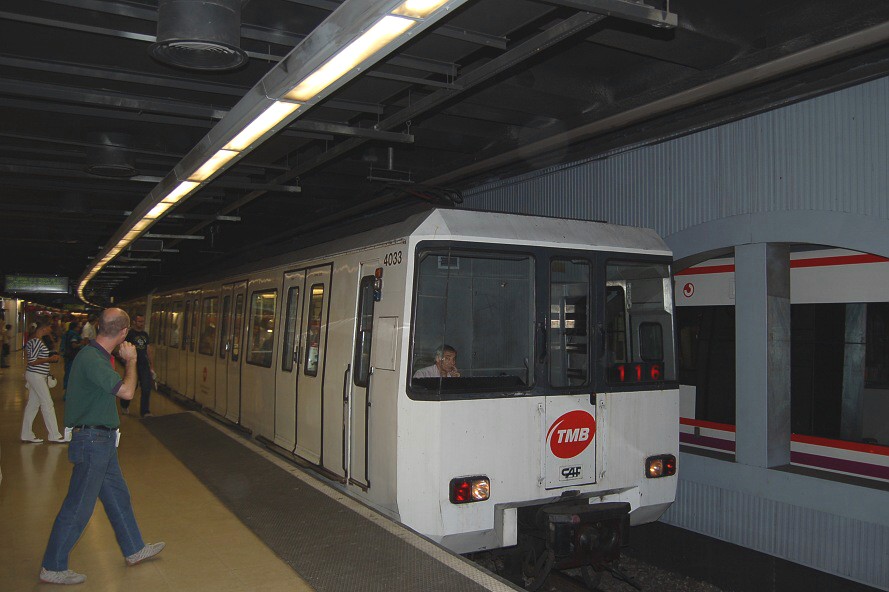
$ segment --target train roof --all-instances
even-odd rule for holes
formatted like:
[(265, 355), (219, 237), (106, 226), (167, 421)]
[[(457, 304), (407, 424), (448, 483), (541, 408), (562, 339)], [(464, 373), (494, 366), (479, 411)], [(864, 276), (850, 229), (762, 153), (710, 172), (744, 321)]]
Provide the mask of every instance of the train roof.
[[(410, 239), (421, 240), (456, 240), (479, 243), (520, 245), (545, 244), (566, 249), (589, 249), (671, 256), (671, 251), (664, 241), (651, 229), (617, 225), (599, 222), (515, 214), (456, 209), (430, 209), (394, 223), (381, 222), (379, 227), (368, 226), (367, 221), (361, 231), (345, 235), (316, 237), (315, 242), (282, 254), (251, 260), (234, 261), (224, 269), (227, 277), (249, 273), (256, 270), (291, 264), (294, 260), (307, 261)], [(218, 269), (192, 278), (188, 285), (210, 283), (219, 277)], [(159, 288), (163, 293), (181, 288), (181, 284)]]
[(450, 209), (436, 209), (414, 217), (417, 225), (410, 234), (415, 237), (444, 240), (451, 239), (506, 244), (549, 243), (568, 249), (595, 249), (599, 250), (644, 252), (660, 255), (671, 255), (671, 250), (659, 235), (652, 229), (617, 225), (600, 222), (525, 215)]

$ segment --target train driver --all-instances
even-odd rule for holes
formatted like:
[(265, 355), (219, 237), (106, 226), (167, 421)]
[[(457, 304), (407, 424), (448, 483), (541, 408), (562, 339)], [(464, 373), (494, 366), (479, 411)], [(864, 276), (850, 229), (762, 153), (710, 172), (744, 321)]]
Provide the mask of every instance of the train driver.
[(445, 344), (438, 348), (435, 353), (435, 364), (421, 369), (415, 372), (414, 378), (445, 378), (460, 377), (461, 375), (456, 365), (457, 350), (449, 345)]

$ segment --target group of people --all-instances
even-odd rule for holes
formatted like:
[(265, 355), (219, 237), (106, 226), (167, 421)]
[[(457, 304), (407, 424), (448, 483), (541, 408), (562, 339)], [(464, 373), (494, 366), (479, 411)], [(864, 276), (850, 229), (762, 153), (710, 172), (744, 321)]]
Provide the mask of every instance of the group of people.
[[(81, 351), (97, 338), (97, 315), (90, 315), (83, 327), (76, 320), (70, 322), (67, 330), (59, 341), (61, 356), (56, 350), (56, 345), (51, 336), (53, 332), (51, 318), (39, 317), (32, 327), (31, 337), (26, 344), (25, 351), (27, 367), (25, 376), (29, 397), (25, 409), (20, 439), (24, 442), (40, 443), (44, 440), (33, 433), (33, 423), (39, 409), (42, 414), (50, 442), (63, 443), (67, 441), (59, 431), (49, 385), (50, 365), (64, 359), (64, 374), (63, 387), (65, 391), (64, 399), (67, 400), (69, 383), (75, 359)], [(138, 313), (134, 318), (133, 326), (129, 328), (125, 340), (136, 348), (137, 356), (137, 375), (140, 392), (140, 416), (150, 417), (150, 398), (154, 375), (152, 351), (148, 334), (145, 330), (145, 317)], [(130, 401), (122, 398), (121, 404), (124, 414), (128, 414)]]
[[(128, 488), (119, 466), (117, 452), (120, 436), (116, 399), (129, 403), (135, 395), (137, 383), (141, 382), (143, 415), (147, 414), (147, 402), (150, 386), (140, 381), (140, 346), (149, 377), (151, 373), (148, 335), (144, 330), (144, 317), (138, 314), (131, 330), (129, 316), (122, 309), (112, 308), (102, 312), (93, 330), (93, 339), (80, 339), (66, 376), (65, 424), (69, 439), (59, 433), (46, 380), (50, 364), (59, 361), (59, 355), (49, 349), (43, 339), (51, 331), (49, 319), (38, 320), (36, 330), (26, 346), (27, 364), (26, 379), (30, 392), (21, 438), (29, 443), (43, 441), (34, 436), (29, 420), (33, 421), (38, 404), (43, 410), (50, 441), (69, 442), (68, 456), (73, 468), (67, 495), (55, 520), (42, 562), (39, 579), (46, 583), (79, 584), (87, 577), (68, 568), (68, 557), (89, 522), (98, 499), (102, 502), (127, 565), (135, 565), (158, 554), (165, 546), (164, 542), (146, 544), (142, 538), (133, 510)], [(123, 379), (115, 368), (115, 356), (125, 364)], [(44, 406), (47, 399), (49, 414)]]

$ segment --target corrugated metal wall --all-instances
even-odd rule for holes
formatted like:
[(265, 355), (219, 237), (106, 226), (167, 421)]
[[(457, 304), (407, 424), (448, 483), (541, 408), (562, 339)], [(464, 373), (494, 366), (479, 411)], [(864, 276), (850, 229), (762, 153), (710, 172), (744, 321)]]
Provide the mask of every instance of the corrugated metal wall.
[(739, 214), (791, 210), (818, 210), (851, 213), (889, 218), (889, 115), (889, 79), (884, 78), (811, 100), (662, 143), (596, 159), (547, 169), (466, 191), (466, 206), (471, 208), (599, 220), (653, 228), (665, 237), (694, 225)]
[[(470, 208), (598, 220), (656, 229), (670, 243), (670, 236), (692, 227), (722, 220), (716, 232), (725, 232), (729, 218), (746, 214), (785, 214), (796, 211), (836, 213), (836, 224), (845, 223), (847, 237), (857, 232), (880, 233), (872, 239), (882, 245), (888, 240), (878, 225), (848, 224), (850, 214), (884, 222), (889, 218), (889, 79), (885, 78), (665, 142), (540, 171), (465, 191), (465, 206)], [(692, 481), (681, 478), (677, 501), (664, 518), (666, 522), (887, 590), (889, 589), (889, 493), (880, 490), (867, 508), (852, 516), (832, 508), (845, 508), (862, 494), (862, 488), (831, 484), (829, 499), (812, 502), (811, 484), (790, 479), (777, 488), (766, 469), (743, 474), (757, 493), (740, 491), (707, 477)], [(834, 232), (832, 244), (845, 247)], [(679, 466), (693, 464), (684, 454)], [(815, 234), (826, 225), (815, 224)]]

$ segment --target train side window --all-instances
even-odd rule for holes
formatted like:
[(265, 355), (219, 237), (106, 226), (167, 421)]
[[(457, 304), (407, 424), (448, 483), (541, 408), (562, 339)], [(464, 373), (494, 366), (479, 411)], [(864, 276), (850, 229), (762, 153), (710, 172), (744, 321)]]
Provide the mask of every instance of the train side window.
[(370, 374), (370, 363), (373, 323), (375, 303), (374, 298), (374, 285), (375, 277), (371, 275), (361, 278), (359, 290), (359, 304), (356, 330), (355, 349), (353, 359), (353, 367), (354, 385), (367, 388)]
[(554, 259), (550, 265), (550, 309), (548, 339), (549, 357), (549, 375), (550, 385), (556, 387), (582, 386), (589, 383), (589, 335), (588, 326), (590, 315), (590, 263), (585, 260)]
[(250, 317), (250, 336), (247, 354), (247, 363), (265, 367), (271, 367), (273, 354), (275, 313), (277, 296), (277, 289), (252, 293), (252, 297)]
[(211, 297), (204, 299), (203, 304), (199, 343), (198, 348), (200, 354), (213, 356), (215, 346), (218, 320), (217, 313), (218, 297)]
[(659, 323), (642, 322), (639, 329), (640, 356), (645, 362), (656, 361), (663, 361), (663, 342), (664, 344), (662, 327)]
[(307, 342), (304, 370), (306, 376), (317, 376), (318, 371), (320, 351), (321, 321), (323, 309), (324, 292), (325, 288), (323, 284), (314, 284), (311, 289), (307, 325)]
[(663, 338), (673, 334), (672, 284), (668, 265), (648, 262), (610, 262), (606, 268), (605, 315), (605, 360), (607, 381), (613, 385), (633, 386), (642, 383), (659, 383), (676, 379), (673, 339)]
[(300, 292), (299, 287), (294, 286), (289, 288), (288, 293), (287, 307), (284, 338), (284, 345), (282, 349), (282, 370), (289, 372), (293, 370), (295, 359), (298, 363), (299, 353), (299, 328), (296, 324), (300, 303)]
[(188, 299), (185, 303), (185, 309), (183, 327), (183, 334), (181, 340), (181, 349), (184, 350), (186, 349), (186, 345), (189, 339), (188, 331), (190, 326), (191, 313), (191, 309), (192, 301)]
[(190, 352), (195, 352), (195, 343), (199, 325), (200, 318), (198, 305), (199, 301), (195, 299), (192, 311), (191, 320), (188, 337), (188, 348)]
[(238, 362), (240, 355), (242, 330), (244, 325), (244, 294), (237, 294), (232, 331), (231, 350), (231, 362)]
[(180, 341), (182, 321), (182, 302), (173, 302), (170, 317), (170, 326), (169, 341), (168, 345), (172, 348), (180, 348)]
[(230, 326), (230, 319), (229, 319), (231, 303), (231, 297), (227, 295), (223, 299), (223, 303), (221, 316), (222, 324), (221, 330), (219, 333), (219, 359), (225, 359), (227, 355)]

